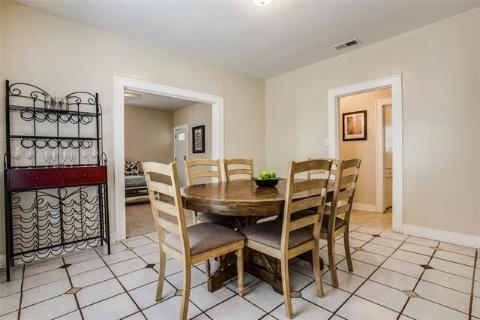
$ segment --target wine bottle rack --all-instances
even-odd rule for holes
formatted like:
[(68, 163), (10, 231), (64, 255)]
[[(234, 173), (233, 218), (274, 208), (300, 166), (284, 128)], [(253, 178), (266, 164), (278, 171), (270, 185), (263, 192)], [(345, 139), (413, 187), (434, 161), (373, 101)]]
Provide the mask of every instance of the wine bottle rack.
[(86, 92), (74, 92), (62, 98), (53, 99), (48, 92), (35, 85), (24, 83), (11, 83), (6, 80), (6, 150), (4, 162), (6, 250), (7, 262), (7, 280), (10, 280), (10, 267), (17, 263), (24, 263), (52, 256), (105, 244), (110, 248), (108, 204), (107, 159), (103, 152), (102, 113), (97, 94)]

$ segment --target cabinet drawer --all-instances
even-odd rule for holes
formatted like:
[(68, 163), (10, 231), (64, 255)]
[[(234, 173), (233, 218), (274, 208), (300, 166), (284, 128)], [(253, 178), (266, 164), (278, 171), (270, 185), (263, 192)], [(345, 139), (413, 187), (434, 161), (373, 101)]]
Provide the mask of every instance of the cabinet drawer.
[(100, 166), (98, 167), (84, 167), (64, 168), (63, 177), (63, 183), (65, 186), (88, 185), (104, 183), (106, 182), (106, 171), (104, 166)]
[(39, 169), (17, 169), (9, 170), (7, 174), (7, 178), (8, 190), (13, 191), (30, 190), (56, 187), (62, 183), (62, 168), (41, 168)]

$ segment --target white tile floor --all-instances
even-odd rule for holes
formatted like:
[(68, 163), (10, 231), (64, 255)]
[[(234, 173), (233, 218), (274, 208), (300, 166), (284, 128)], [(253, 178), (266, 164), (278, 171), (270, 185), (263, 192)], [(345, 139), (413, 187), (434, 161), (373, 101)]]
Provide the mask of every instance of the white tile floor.
[[(358, 226), (352, 228), (351, 241), (354, 269), (353, 273), (349, 273), (344, 258), (343, 241), (337, 241), (337, 265), (340, 289), (332, 288), (328, 265), (323, 272), (323, 279), (326, 296), (318, 299), (314, 292), (314, 283), (311, 266), (302, 261), (293, 261), (291, 267), (292, 289), (300, 292), (302, 298), (293, 298), (293, 305), (297, 319), (480, 319), (480, 254), (474, 249), (431, 240), (397, 234), (387, 230), (378, 230), (366, 227)], [(154, 299), (157, 279), (158, 259), (154, 233), (129, 239), (112, 245), (112, 255), (106, 255), (105, 247), (39, 262), (15, 267), (12, 274), (12, 281), (6, 284), (3, 273), (0, 285), (0, 320), (11, 319), (131, 319), (174, 319), (178, 317), (180, 302), (178, 293), (182, 280), (181, 264), (172, 259), (168, 260), (163, 300), (158, 302)], [(202, 264), (192, 268), (192, 288), (190, 300), (189, 317), (200, 320), (205, 319), (284, 319), (285, 315), (282, 296), (274, 292), (268, 284), (246, 274), (246, 294), (244, 298), (239, 297), (236, 291), (236, 281), (229, 282), (222, 288), (214, 293), (207, 292), (206, 278)], [(323, 246), (321, 254), (325, 259), (326, 251)]]

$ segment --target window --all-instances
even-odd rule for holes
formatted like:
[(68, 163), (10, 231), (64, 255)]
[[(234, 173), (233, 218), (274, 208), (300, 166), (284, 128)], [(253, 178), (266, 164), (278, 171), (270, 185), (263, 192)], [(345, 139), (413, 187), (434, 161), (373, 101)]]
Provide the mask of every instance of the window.
[(178, 141), (183, 141), (187, 138), (185, 136), (187, 135), (184, 133), (179, 133), (178, 136)]

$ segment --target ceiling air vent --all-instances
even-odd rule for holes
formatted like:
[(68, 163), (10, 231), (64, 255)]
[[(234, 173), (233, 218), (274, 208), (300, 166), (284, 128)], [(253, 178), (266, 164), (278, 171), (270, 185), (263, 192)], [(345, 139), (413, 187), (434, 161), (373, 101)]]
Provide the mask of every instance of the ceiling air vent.
[(357, 39), (353, 39), (351, 40), (346, 42), (335, 46), (333, 47), (337, 50), (341, 50), (350, 47), (356, 46), (360, 44), (360, 43)]

